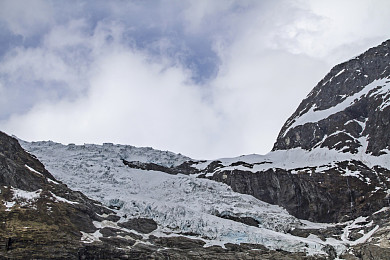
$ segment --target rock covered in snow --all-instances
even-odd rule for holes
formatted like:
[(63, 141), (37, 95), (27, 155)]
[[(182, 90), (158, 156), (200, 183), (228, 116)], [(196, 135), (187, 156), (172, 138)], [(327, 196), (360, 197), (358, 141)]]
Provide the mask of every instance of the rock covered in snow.
[(343, 152), (358, 153), (359, 147), (364, 147), (365, 152), (378, 156), (384, 153), (389, 153), (390, 143), (390, 39), (380, 45), (369, 50), (355, 58), (336, 66), (327, 74), (301, 103), (298, 108), (282, 127), (273, 150), (285, 150), (299, 147), (308, 150), (318, 147), (325, 147)]

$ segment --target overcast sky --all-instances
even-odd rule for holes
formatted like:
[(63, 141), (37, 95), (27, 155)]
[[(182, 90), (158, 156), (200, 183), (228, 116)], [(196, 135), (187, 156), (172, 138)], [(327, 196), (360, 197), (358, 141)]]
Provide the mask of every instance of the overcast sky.
[(27, 140), (51, 140), (64, 143), (98, 143), (109, 142), (151, 147), (181, 153), (197, 159), (210, 159), (254, 153), (264, 154), (270, 151), (283, 124), (310, 91), (334, 65), (347, 60), (390, 38), (390, 1), (386, 0), (317, 0), (272, 0), (244, 1), (240, 0), (146, 1), (78, 1), (0, 0), (0, 130)]

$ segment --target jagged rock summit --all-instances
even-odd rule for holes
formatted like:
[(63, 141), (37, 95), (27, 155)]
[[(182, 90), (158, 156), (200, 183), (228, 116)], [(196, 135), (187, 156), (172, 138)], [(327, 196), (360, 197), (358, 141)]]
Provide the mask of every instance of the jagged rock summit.
[(359, 148), (365, 149), (363, 152), (377, 156), (388, 152), (390, 145), (390, 59), (390, 39), (380, 45), (369, 50), (355, 58), (336, 66), (327, 74), (301, 103), (298, 108), (283, 126), (275, 144), (273, 150), (285, 150), (298, 147), (308, 150), (318, 147), (322, 147), (355, 154), (359, 152)]

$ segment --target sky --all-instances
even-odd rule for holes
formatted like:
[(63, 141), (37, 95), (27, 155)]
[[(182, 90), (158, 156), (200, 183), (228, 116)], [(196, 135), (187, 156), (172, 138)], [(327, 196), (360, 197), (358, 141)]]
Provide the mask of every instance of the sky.
[(28, 141), (49, 140), (66, 144), (102, 143), (106, 142), (151, 147), (183, 154), (196, 159), (212, 159), (256, 153), (264, 154), (270, 151), (283, 124), (315, 85), (337, 64), (350, 59), (390, 38), (390, 0), (252, 0), (200, 0), (100, 1), (0, 0), (0, 130)]

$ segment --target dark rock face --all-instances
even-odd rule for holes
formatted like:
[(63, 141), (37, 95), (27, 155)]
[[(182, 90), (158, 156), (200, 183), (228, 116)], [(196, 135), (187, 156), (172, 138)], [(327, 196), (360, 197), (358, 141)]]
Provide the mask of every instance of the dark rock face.
[(147, 234), (157, 229), (157, 224), (153, 219), (141, 218), (133, 218), (135, 219), (131, 219), (125, 222), (119, 223), (118, 225), (125, 228), (134, 230), (140, 233)]
[[(221, 171), (216, 173), (211, 179), (226, 183), (235, 191), (242, 193), (249, 194), (268, 203), (280, 205), (287, 209), (289, 213), (299, 218), (322, 222), (336, 222), (354, 218), (363, 215), (368, 215), (377, 210), (390, 204), (386, 198), (386, 191), (390, 185), (388, 178), (390, 177), (390, 171), (383, 169), (379, 169), (376, 173), (360, 162), (354, 161), (350, 162), (341, 162), (331, 169), (318, 173), (315, 167), (302, 169), (297, 173), (292, 173), (292, 171), (281, 169), (271, 169), (261, 172), (242, 171), (238, 170)], [(350, 169), (360, 170), (361, 174), (370, 180), (368, 185), (367, 180), (349, 176), (343, 176), (342, 173)], [(375, 188), (382, 186), (382, 189)]]
[(369, 50), (357, 57), (334, 67), (318, 84), (303, 101), (281, 129), (273, 150), (285, 150), (298, 147), (308, 150), (317, 147), (326, 147), (346, 152), (357, 153), (357, 148), (363, 145), (357, 138), (367, 136), (368, 142), (367, 153), (379, 155), (382, 149), (390, 149), (390, 127), (389, 123), (390, 113), (390, 106), (386, 105), (390, 97), (390, 93), (382, 88), (383, 84), (378, 84), (369, 92), (352, 100), (352, 104), (348, 104), (346, 108), (331, 114), (330, 116), (316, 122), (307, 122), (293, 126), (294, 122), (309, 113), (328, 110), (334, 108), (350, 97), (354, 95), (376, 80), (383, 79), (388, 83), (390, 82), (390, 39), (380, 45)]
[(44, 178), (43, 178), (38, 174), (31, 174), (26, 165), (34, 169), (47, 178), (54, 180), (54, 178), (44, 167), (40, 162), (30, 155), (25, 152), (20, 146), (17, 140), (13, 138), (9, 138), (6, 134), (0, 132), (0, 183), (5, 186), (11, 186), (29, 191), (37, 190), (43, 184), (49, 182)]
[(104, 237), (112, 237), (119, 236), (123, 237), (128, 236), (134, 239), (135, 240), (141, 240), (142, 238), (142, 236), (135, 234), (131, 232), (124, 231), (116, 228), (109, 227), (105, 227), (101, 229), (100, 232), (103, 236)]
[(250, 217), (242, 217), (234, 216), (223, 214), (217, 214), (217, 216), (223, 218), (231, 220), (238, 222), (243, 223), (250, 226), (258, 227), (260, 223), (256, 220)]
[(131, 168), (151, 171), (157, 171), (164, 172), (170, 174), (176, 175), (177, 174), (194, 174), (199, 172), (200, 171), (195, 168), (191, 166), (197, 162), (189, 161), (183, 162), (183, 163), (175, 167), (168, 167), (161, 165), (153, 163), (145, 163), (137, 161), (129, 161), (122, 159), (122, 162), (127, 166)]

